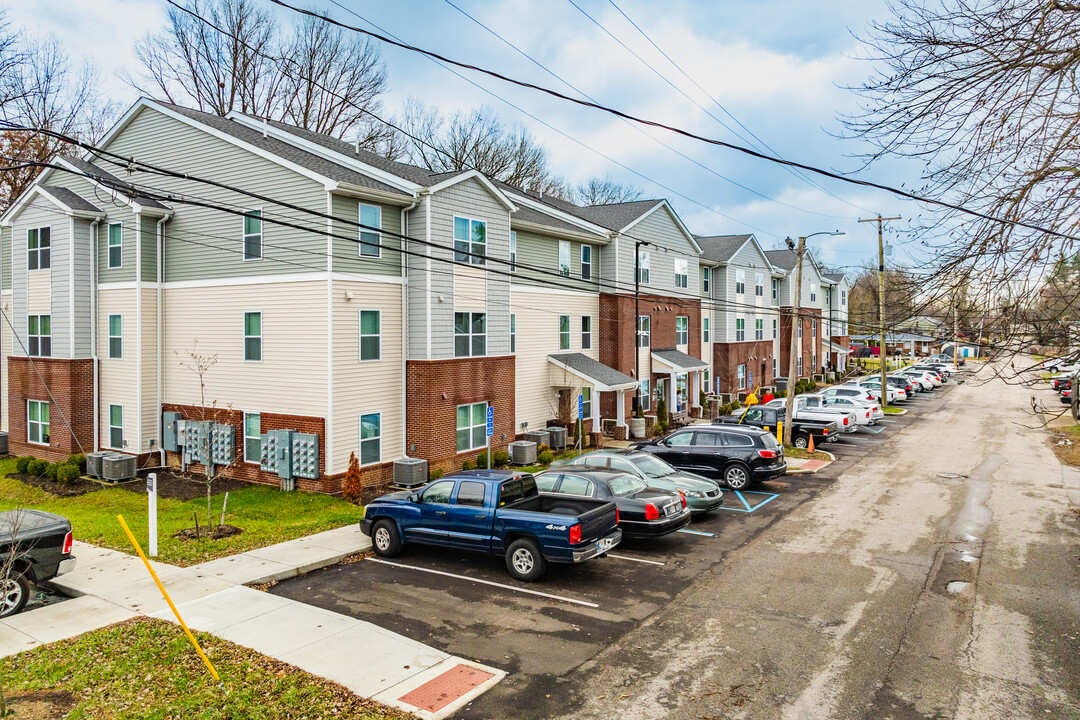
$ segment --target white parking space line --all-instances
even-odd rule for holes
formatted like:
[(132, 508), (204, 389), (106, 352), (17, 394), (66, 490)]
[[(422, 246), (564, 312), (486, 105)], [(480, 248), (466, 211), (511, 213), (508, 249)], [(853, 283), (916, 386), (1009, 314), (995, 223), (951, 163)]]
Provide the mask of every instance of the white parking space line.
[(703, 531), (699, 531), (682, 528), (677, 531), (677, 532), (702, 536), (712, 537), (715, 536), (715, 533)]
[(486, 580), (425, 568), (398, 563), (376, 558), (366, 558), (371, 562), (448, 577), (505, 589), (516, 592), (538, 596), (597, 609), (598, 604), (576, 599), (513, 586)]
[(607, 556), (613, 558), (658, 566), (665, 566), (666, 563), (657, 561), (642, 559), (608, 553)]

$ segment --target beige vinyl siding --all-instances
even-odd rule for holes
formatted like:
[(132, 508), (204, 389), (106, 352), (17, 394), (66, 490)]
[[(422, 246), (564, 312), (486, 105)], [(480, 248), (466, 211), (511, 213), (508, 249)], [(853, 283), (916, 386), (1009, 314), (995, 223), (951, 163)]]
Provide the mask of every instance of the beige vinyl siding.
[[(99, 386), (98, 435), (100, 447), (109, 448), (109, 406), (114, 404), (123, 405), (124, 437), (128, 444), (127, 451), (133, 453), (138, 452), (139, 436), (136, 428), (139, 416), (138, 395), (138, 374), (136, 289), (113, 289), (103, 286), (99, 288), (97, 301), (98, 331), (97, 353), (99, 360)], [(108, 317), (114, 314), (122, 314), (123, 357), (119, 359), (109, 358)]]
[[(635, 240), (645, 240), (668, 250), (643, 247), (650, 255), (650, 283), (642, 286), (642, 292), (658, 294), (672, 294), (685, 297), (697, 295), (700, 284), (698, 253), (679, 227), (674, 217), (666, 207), (661, 207), (651, 213), (628, 231), (628, 236), (621, 236), (619, 244), (619, 279), (621, 292), (631, 291), (634, 282), (635, 252)], [(674, 280), (674, 261), (677, 257), (687, 260), (688, 288), (676, 288)]]
[[(389, 462), (402, 456), (403, 443), (402, 428), (404, 416), (403, 398), (402, 287), (399, 283), (358, 282), (335, 280), (333, 286), (334, 295), (333, 352), (333, 422), (332, 465), (327, 471), (331, 473), (345, 472), (351, 451), (359, 454), (359, 414), (381, 413), (381, 462)], [(359, 357), (359, 332), (360, 310), (380, 310), (380, 360), (360, 362)], [(345, 298), (346, 291), (352, 291), (352, 301)]]
[[(533, 291), (515, 286), (512, 297), (513, 311), (516, 315), (515, 399), (516, 429), (520, 430), (522, 422), (528, 422), (530, 429), (542, 428), (547, 420), (556, 417), (556, 389), (551, 386), (548, 355), (569, 352), (580, 352), (594, 359), (599, 359), (599, 296), (595, 294)], [(570, 350), (559, 350), (559, 315), (571, 315)], [(583, 315), (592, 315), (593, 333), (591, 349), (581, 350), (580, 322)], [(594, 396), (594, 402), (599, 400), (599, 396)]]
[[(164, 333), (165, 383), (164, 402), (194, 405), (200, 404), (198, 377), (179, 365), (181, 359), (188, 359), (193, 348), (200, 354), (217, 355), (218, 363), (206, 373), (206, 402), (238, 409), (325, 417), (327, 396), (327, 342), (326, 331), (327, 291), (325, 282), (267, 283), (214, 287), (170, 288), (164, 289)], [(262, 311), (262, 362), (243, 361), (245, 312)]]
[[(0, 430), (9, 431), (8, 384), (9, 380), (8, 369), (8, 356), (13, 354), (11, 329), (7, 322), (0, 322)], [(5, 292), (0, 301), (6, 314), (10, 317), (11, 296)]]
[[(51, 275), (51, 270), (36, 270), (27, 272), (27, 314), (51, 314), (51, 299), (52, 290)], [(56, 334), (58, 328), (54, 326), (51, 331)]]
[[(560, 288), (597, 292), (600, 267), (600, 245), (589, 244), (592, 248), (592, 280), (586, 281), (581, 280), (581, 242), (572, 240), (561, 240), (557, 237), (544, 235), (526, 231), (517, 231), (517, 247), (516, 260), (517, 264), (524, 267), (516, 271), (513, 279), (514, 285), (549, 286), (556, 282)], [(568, 242), (570, 247), (570, 277), (559, 277), (559, 242)], [(528, 267), (538, 268), (551, 274), (541, 273), (528, 269)]]
[(11, 290), (12, 232), (12, 228), (5, 226), (0, 226), (0, 289), (5, 290)]
[[(172, 281), (303, 272), (326, 269), (326, 222), (236, 193), (192, 181), (137, 172), (125, 178), (132, 183), (146, 183), (165, 190), (195, 194), (209, 202), (239, 209), (262, 209), (265, 216), (278, 216), (311, 229), (299, 230), (263, 221), (263, 259), (243, 261), (243, 217), (232, 213), (186, 205), (165, 226), (166, 243), (165, 258), (166, 281)], [(323, 184), (150, 108), (144, 108), (109, 145), (108, 149), (119, 154), (153, 158), (154, 162), (170, 169), (206, 177), (256, 193), (325, 212), (326, 194)]]
[[(140, 452), (150, 451), (149, 440), (155, 439), (155, 449), (159, 440), (159, 419), (160, 407), (157, 396), (157, 369), (158, 355), (157, 351), (156, 310), (157, 295), (155, 287), (141, 289), (142, 303), (142, 340), (140, 361), (142, 372), (141, 385), (142, 389), (140, 417), (142, 422), (140, 430)], [(162, 362), (168, 362), (170, 356), (162, 354)], [(133, 410), (130, 415), (133, 422), (137, 418)], [(137, 333), (133, 330), (130, 337), (135, 338)], [(107, 336), (108, 329), (106, 324), (103, 329)]]
[(454, 266), (453, 270), (454, 278), (454, 302), (456, 310), (486, 310), (487, 304), (487, 270), (482, 267), (472, 267)]
[[(401, 234), (401, 207), (381, 204), (377, 202), (335, 194), (331, 198), (334, 218), (343, 218), (346, 222), (335, 220), (333, 224), (333, 268), (335, 272), (401, 276), (401, 241), (395, 234)], [(381, 235), (381, 258), (360, 256), (359, 235), (361, 231), (356, 225), (359, 221), (359, 208), (360, 204), (381, 207), (381, 227), (386, 233)]]
[[(509, 261), (509, 211), (477, 179), (468, 179), (435, 193), (431, 200), (432, 222), (432, 241), (443, 248), (433, 248), (432, 273), (421, 272), (410, 276), (410, 292), (425, 293), (426, 283), (431, 284), (431, 359), (445, 359), (454, 357), (453, 322), (454, 307), (451, 302), (438, 302), (439, 296), (447, 300), (454, 296), (453, 231), (454, 216), (487, 222), (486, 256)], [(509, 353), (509, 320), (510, 284), (507, 275), (489, 274), (486, 282), (487, 318), (487, 356), (505, 355)], [(489, 261), (487, 267), (504, 270), (508, 265)]]

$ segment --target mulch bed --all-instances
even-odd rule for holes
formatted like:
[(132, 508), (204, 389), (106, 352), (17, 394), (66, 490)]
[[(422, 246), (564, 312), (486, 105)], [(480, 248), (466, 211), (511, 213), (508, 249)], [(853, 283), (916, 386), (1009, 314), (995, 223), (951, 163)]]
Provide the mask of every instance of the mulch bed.
[(210, 537), (212, 539), (220, 539), (241, 534), (244, 529), (226, 524), (224, 525), (216, 525), (209, 533), (205, 525), (194, 527), (185, 528), (173, 534), (172, 537), (177, 539), (190, 540)]
[(52, 720), (66, 717), (76, 704), (75, 698), (70, 692), (47, 689), (41, 690), (26, 691), (13, 693), (7, 700), (8, 708), (12, 715), (23, 720)]
[[(186, 475), (170, 470), (157, 470), (157, 480), (158, 496), (162, 498), (175, 499), (186, 501), (198, 498), (206, 498), (206, 488), (205, 477), (198, 475)], [(238, 491), (250, 487), (256, 483), (222, 477), (218, 477), (213, 482), (211, 490), (213, 494)], [(145, 495), (146, 491), (145, 473), (142, 473), (140, 478), (135, 481), (115, 485), (116, 488)]]
[(39, 476), (22, 473), (9, 473), (8, 477), (16, 479), (26, 484), (39, 488), (59, 497), (74, 497), (79, 496), (102, 489), (102, 485), (92, 480), (82, 478), (78, 478), (75, 483), (69, 484), (59, 483), (46, 475)]

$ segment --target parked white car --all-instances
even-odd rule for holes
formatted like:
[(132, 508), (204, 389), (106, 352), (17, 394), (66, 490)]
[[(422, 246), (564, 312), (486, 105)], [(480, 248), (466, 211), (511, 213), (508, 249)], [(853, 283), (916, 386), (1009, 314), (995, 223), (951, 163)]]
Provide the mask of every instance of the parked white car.
[(865, 424), (872, 425), (876, 424), (879, 419), (883, 418), (885, 414), (877, 400), (866, 400), (852, 397), (836, 396), (831, 397), (823, 397), (826, 407), (839, 407), (847, 409), (852, 409), (860, 415), (865, 414), (866, 422), (859, 420), (859, 424)]
[[(866, 389), (870, 395), (872, 395), (874, 399), (881, 400), (880, 385), (880, 377), (872, 376), (861, 380), (851, 382), (857, 386)], [(886, 400), (889, 404), (895, 402), (897, 398), (896, 389), (887, 386), (886, 391)]]
[(830, 387), (816, 393), (824, 397), (848, 397), (868, 401), (876, 401), (877, 398), (866, 389), (857, 384), (854, 383)]
[(797, 399), (803, 402), (809, 408), (827, 411), (854, 413), (856, 425), (871, 425), (876, 423), (871, 407), (856, 399), (829, 397), (817, 394), (801, 395)]
[(910, 378), (913, 382), (917, 382), (924, 391), (931, 391), (935, 386), (935, 382), (929, 375), (924, 372), (914, 371), (901, 371), (900, 374)]
[[(846, 412), (808, 406), (802, 394), (794, 398), (794, 420), (825, 422), (835, 422), (841, 432), (855, 432), (857, 428), (856, 416), (854, 412)], [(786, 407), (786, 398), (779, 398), (766, 403), (766, 407)]]

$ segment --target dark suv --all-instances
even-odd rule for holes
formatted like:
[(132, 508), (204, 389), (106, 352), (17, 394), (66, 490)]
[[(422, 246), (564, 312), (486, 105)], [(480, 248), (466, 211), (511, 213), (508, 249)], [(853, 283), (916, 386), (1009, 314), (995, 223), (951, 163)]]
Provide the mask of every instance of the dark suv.
[(752, 483), (770, 480), (783, 476), (786, 470), (783, 448), (771, 433), (759, 428), (742, 425), (694, 425), (673, 432), (656, 440), (635, 445), (637, 449), (656, 455), (670, 464), (723, 482), (733, 490), (742, 490)]

